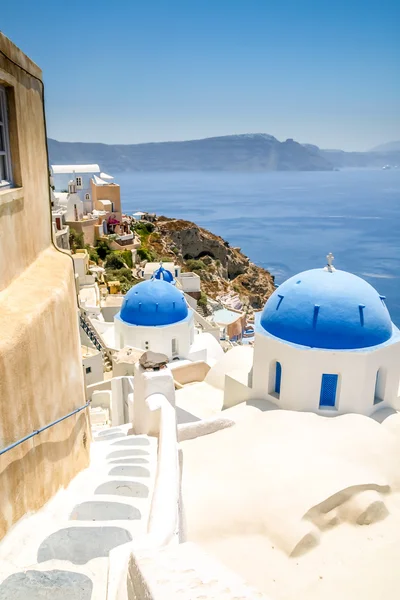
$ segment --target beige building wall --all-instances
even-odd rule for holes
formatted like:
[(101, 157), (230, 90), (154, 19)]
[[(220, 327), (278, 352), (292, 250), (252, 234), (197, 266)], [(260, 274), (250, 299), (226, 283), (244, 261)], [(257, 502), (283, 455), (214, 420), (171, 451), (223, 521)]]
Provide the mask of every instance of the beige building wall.
[[(73, 267), (71, 258), (52, 246), (48, 170), (45, 146), (41, 70), (0, 32), (0, 85), (5, 86), (7, 94), (12, 162), (15, 188), (0, 192), (0, 451), (16, 441), (85, 404)], [(0, 456), (0, 540), (14, 523), (28, 511), (37, 510), (61, 487), (67, 485), (73, 476), (88, 464), (90, 435), (88, 410), (84, 410)]]
[(96, 226), (98, 222), (98, 218), (94, 219), (87, 219), (79, 221), (67, 221), (67, 225), (78, 233), (83, 233), (84, 239), (84, 244), (94, 246), (97, 238), (96, 235)]
[(91, 179), (91, 192), (92, 196), (93, 208), (97, 210), (104, 210), (104, 205), (98, 201), (103, 200), (109, 200), (113, 203), (114, 207), (113, 212), (110, 207), (111, 212), (115, 214), (117, 219), (121, 219), (121, 210), (120, 187), (118, 184), (111, 183), (106, 185), (96, 185)]

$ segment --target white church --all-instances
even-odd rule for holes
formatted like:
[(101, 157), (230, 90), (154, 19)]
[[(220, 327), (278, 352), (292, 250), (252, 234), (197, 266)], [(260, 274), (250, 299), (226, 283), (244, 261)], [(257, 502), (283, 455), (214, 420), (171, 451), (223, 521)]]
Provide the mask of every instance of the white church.
[(166, 269), (160, 264), (150, 279), (142, 281), (131, 288), (125, 296), (120, 310), (114, 317), (113, 322), (103, 322), (95, 318), (90, 319), (107, 347), (117, 351), (127, 347), (152, 351), (165, 354), (170, 361), (207, 361), (212, 363), (223, 355), (222, 348), (214, 335), (195, 326), (194, 312), (170, 271)]
[(268, 399), (281, 408), (314, 412), (328, 416), (351, 412), (368, 415), (383, 407), (396, 407), (399, 398), (400, 354), (400, 332), (392, 322), (383, 297), (365, 280), (350, 273), (335, 269), (332, 264), (333, 256), (328, 254), (328, 265), (324, 268), (306, 271), (292, 277), (279, 286), (268, 300), (262, 312), (257, 315), (252, 380), (252, 397)]

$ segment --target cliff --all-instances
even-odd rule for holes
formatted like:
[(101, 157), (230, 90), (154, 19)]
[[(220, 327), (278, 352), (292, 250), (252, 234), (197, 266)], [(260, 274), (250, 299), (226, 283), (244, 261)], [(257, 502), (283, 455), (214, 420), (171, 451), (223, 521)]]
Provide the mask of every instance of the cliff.
[(59, 142), (49, 138), (49, 150), (51, 163), (56, 164), (100, 163), (103, 169), (114, 173), (124, 171), (243, 171), (247, 172), (278, 171), (300, 171), (333, 170), (331, 163), (317, 151), (300, 144), (291, 139), (281, 142), (271, 135), (265, 134), (245, 134), (216, 137), (196, 140), (125, 145), (111, 145), (95, 143), (81, 143)]
[(197, 273), (202, 281), (202, 290), (210, 297), (215, 299), (218, 295), (232, 291), (239, 295), (245, 307), (257, 309), (262, 308), (268, 298), (275, 289), (273, 276), (266, 270), (255, 265), (241, 252), (240, 248), (232, 247), (224, 239), (189, 221), (159, 217), (154, 224), (154, 230), (146, 240), (147, 248), (159, 257), (163, 257), (165, 261), (170, 260), (182, 265), (184, 271), (192, 271)]
[(113, 173), (139, 171), (233, 171), (254, 172), (277, 171), (328, 171), (338, 168), (382, 168), (385, 164), (400, 165), (400, 154), (399, 141), (384, 145), (368, 152), (347, 152), (340, 150), (323, 149), (311, 144), (301, 144), (292, 139), (281, 142), (271, 135), (261, 133), (251, 134), (233, 135), (186, 141), (150, 143), (125, 145), (111, 145), (98, 143), (60, 142), (52, 139), (48, 140), (51, 164), (99, 163), (104, 170)]

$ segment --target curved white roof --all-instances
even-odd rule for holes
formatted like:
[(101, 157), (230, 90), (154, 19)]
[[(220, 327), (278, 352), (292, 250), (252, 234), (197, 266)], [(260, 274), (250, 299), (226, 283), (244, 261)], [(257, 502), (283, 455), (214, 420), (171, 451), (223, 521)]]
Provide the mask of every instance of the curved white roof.
[(81, 173), (100, 173), (100, 168), (98, 164), (87, 164), (83, 165), (81, 164), (79, 165), (51, 165), (51, 168), (54, 174), (60, 174)]

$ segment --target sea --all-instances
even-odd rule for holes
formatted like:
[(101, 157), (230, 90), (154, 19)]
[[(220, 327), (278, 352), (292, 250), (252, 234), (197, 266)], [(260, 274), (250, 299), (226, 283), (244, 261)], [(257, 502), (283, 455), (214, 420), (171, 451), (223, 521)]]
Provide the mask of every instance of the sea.
[(328, 172), (281, 172), (259, 173), (215, 172), (140, 172), (126, 173), (118, 175), (124, 211), (129, 214), (138, 211), (154, 212), (158, 214), (192, 221), (223, 237), (233, 246), (239, 246), (251, 261), (269, 270), (278, 285), (289, 277), (304, 270), (325, 266), (327, 253), (332, 252), (335, 258), (334, 266), (363, 277), (384, 296), (393, 320), (400, 328), (400, 169), (382, 170), (348, 170)]

